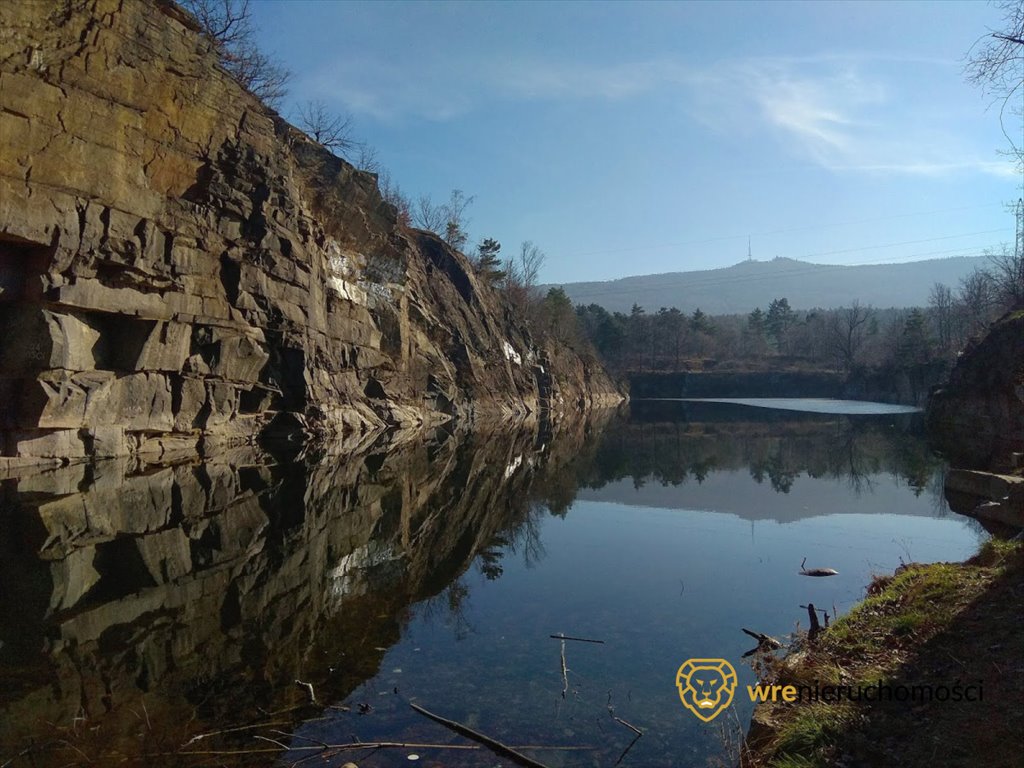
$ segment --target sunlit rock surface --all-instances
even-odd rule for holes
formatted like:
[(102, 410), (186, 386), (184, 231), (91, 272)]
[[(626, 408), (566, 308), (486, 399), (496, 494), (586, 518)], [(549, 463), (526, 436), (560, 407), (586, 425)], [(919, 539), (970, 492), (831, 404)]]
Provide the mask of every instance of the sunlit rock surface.
[(431, 234), (399, 228), (394, 209), (381, 199), (374, 177), (329, 154), (241, 89), (219, 66), (211, 46), (188, 17), (170, 3), (110, 0), (60, 4), (30, 0), (0, 4), (0, 459), (0, 471), (33, 463), (132, 455), (163, 459), (215, 453), (262, 435), (318, 436), (432, 425), (451, 419), (522, 419), (620, 398), (596, 361), (581, 359), (566, 348), (541, 349), (494, 289), (477, 280), (468, 261)]

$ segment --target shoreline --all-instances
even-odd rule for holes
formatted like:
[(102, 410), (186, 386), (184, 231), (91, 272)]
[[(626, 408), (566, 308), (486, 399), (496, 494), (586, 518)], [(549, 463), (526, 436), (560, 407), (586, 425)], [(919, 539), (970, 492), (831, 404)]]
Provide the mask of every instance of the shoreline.
[[(803, 634), (782, 658), (762, 653), (753, 663), (761, 684), (844, 687), (848, 689), (901, 686), (920, 694), (916, 700), (864, 700), (864, 696), (835, 696), (841, 701), (759, 702), (753, 713), (740, 764), (744, 768), (809, 768), (816, 766), (898, 765), (1017, 766), (1024, 740), (1024, 659), (1019, 646), (1024, 620), (1018, 608), (1024, 593), (1024, 542), (991, 540), (973, 557), (963, 563), (905, 564), (892, 575), (877, 576), (867, 588), (866, 598), (812, 640)], [(978, 701), (954, 700), (947, 691), (974, 685), (984, 690)], [(924, 694), (944, 687), (948, 693)]]

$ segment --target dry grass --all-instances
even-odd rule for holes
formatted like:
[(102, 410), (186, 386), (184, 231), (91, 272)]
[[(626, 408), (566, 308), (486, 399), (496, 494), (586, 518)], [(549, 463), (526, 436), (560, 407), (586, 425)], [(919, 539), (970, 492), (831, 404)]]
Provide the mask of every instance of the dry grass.
[(852, 702), (776, 703), (759, 705), (749, 739), (751, 751), (743, 763), (752, 768), (806, 768), (835, 765), (851, 759), (855, 765), (935, 765), (934, 754), (946, 757), (945, 765), (957, 765), (952, 752), (939, 747), (952, 735), (966, 743), (963, 764), (1003, 765), (1012, 747), (1004, 743), (1009, 734), (1018, 732), (1024, 713), (1015, 714), (1005, 705), (1024, 698), (1019, 640), (1024, 624), (1019, 607), (1024, 591), (1024, 547), (1019, 543), (990, 541), (967, 563), (904, 566), (893, 576), (876, 577), (868, 589), (868, 596), (856, 608), (823, 633), (814, 644), (803, 643), (785, 659), (762, 659), (754, 664), (761, 680), (796, 685), (834, 685), (915, 684), (921, 682), (953, 685), (956, 679), (984, 682), (986, 699), (991, 689), (999, 689), (1003, 700), (997, 704), (969, 706)]

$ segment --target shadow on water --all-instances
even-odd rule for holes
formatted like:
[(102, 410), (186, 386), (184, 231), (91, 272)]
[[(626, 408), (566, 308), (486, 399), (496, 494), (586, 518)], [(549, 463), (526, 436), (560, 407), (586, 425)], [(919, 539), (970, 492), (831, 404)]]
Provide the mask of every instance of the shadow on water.
[[(465, 607), (474, 584), (500, 581), (512, 559), (534, 564), (543, 560), (545, 520), (566, 516), (579, 498), (612, 498), (619, 484), (634, 489), (705, 485), (713, 477), (745, 472), (764, 491), (785, 497), (799, 476), (831, 479), (866, 488), (882, 473), (898, 478), (917, 495), (941, 486), (941, 465), (920, 440), (918, 418), (900, 415), (875, 419), (774, 412), (695, 403), (644, 403), (608, 421), (608, 415), (542, 435), (532, 431), (454, 435), (439, 433), (430, 439), (380, 443), (354, 451), (284, 462), (254, 450), (243, 450), (202, 463), (146, 468), (106, 461), (3, 482), (0, 503), (0, 759), (15, 758), (12, 765), (168, 764), (263, 765), (279, 758), (279, 743), (309, 748), (323, 738), (316, 726), (350, 707), (388, 708), (369, 696), (396, 692), (380, 683), (382, 660), (406, 635), (410, 621), (440, 621), (456, 640), (471, 620)], [(435, 674), (463, 709), (487, 698), (486, 675), (472, 679), (456, 649)], [(581, 733), (604, 741), (594, 753), (557, 755), (551, 765), (612, 764), (629, 741), (611, 720)], [(402, 708), (402, 733), (465, 743), (434, 725), (427, 730)], [(482, 753), (455, 753), (441, 765), (482, 765)], [(760, 504), (732, 512), (751, 519), (782, 518)], [(381, 719), (375, 739), (398, 733), (396, 724)], [(717, 736), (703, 734), (698, 749), (714, 753)], [(516, 621), (530, 621), (530, 603), (518, 602)], [(671, 738), (666, 737), (662, 759), (673, 763)], [(287, 736), (303, 723), (304, 741)], [(655, 756), (636, 749), (640, 766)], [(296, 761), (315, 752), (289, 752)], [(814, 513), (795, 511), (794, 520)]]

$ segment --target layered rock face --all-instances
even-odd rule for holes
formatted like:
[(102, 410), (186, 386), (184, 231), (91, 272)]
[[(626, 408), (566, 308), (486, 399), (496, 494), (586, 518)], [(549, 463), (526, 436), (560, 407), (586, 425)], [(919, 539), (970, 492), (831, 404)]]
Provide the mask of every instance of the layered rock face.
[(468, 262), (433, 235), (398, 227), (394, 209), (379, 196), (375, 178), (334, 157), (259, 103), (220, 68), (211, 45), (175, 5), (137, 0), (93, 0), (64, 3), (29, 0), (0, 4), (0, 425), (0, 470), (46, 459), (60, 460), (132, 455), (161, 460), (213, 451), (263, 435), (315, 435), (437, 423), (453, 417), (525, 418), (552, 409), (621, 399), (597, 363), (581, 360), (567, 350), (540, 350), (497, 293), (476, 278)]
[(1010, 314), (993, 324), (985, 338), (964, 352), (951, 374), (948, 384), (933, 393), (928, 402), (927, 422), (931, 439), (948, 455), (955, 466), (986, 471), (1015, 471), (1020, 469), (1019, 456), (1024, 449), (1024, 311)]

